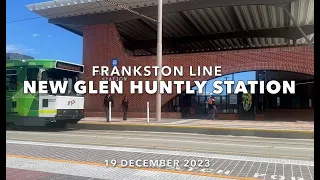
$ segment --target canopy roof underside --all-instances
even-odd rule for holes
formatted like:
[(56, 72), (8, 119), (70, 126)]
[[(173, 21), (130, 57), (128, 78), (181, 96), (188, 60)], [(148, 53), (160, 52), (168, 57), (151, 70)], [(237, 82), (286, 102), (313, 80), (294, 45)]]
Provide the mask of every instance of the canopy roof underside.
[[(251, 48), (290, 46), (307, 44), (306, 40), (301, 32), (293, 21), (297, 21), (297, 24), (307, 36), (309, 40), (314, 41), (314, 0), (243, 0), (239, 2), (232, 0), (163, 0), (163, 54), (178, 53), (229, 50)], [(49, 22), (59, 26), (82, 36), (82, 27), (95, 24), (116, 23), (125, 47), (136, 55), (148, 55), (156, 53), (157, 23), (122, 9), (112, 4), (105, 0), (57, 0), (53, 1), (27, 5), (28, 8), (39, 15), (49, 19)], [(128, 8), (157, 20), (157, 0), (112, 0), (124, 7)], [(291, 19), (284, 9), (285, 7), (295, 20)]]

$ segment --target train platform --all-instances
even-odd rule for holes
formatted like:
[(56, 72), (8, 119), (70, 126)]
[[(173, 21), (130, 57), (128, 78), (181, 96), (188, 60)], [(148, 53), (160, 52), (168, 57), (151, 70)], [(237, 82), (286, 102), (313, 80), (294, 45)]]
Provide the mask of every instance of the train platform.
[(196, 133), (201, 134), (222, 135), (267, 137), (282, 138), (289, 138), (310, 139), (314, 139), (314, 122), (304, 121), (294, 121), (290, 122), (286, 121), (263, 121), (255, 120), (257, 121), (241, 120), (214, 120), (192, 119), (162, 119), (161, 121), (157, 121), (153, 118), (149, 119), (149, 123), (146, 118), (128, 118), (127, 122), (119, 118), (112, 118), (110, 123), (103, 117), (86, 117), (77, 124), (75, 125), (71, 125), (68, 127), (84, 129), (110, 130), (143, 131), (173, 132), (186, 133)]

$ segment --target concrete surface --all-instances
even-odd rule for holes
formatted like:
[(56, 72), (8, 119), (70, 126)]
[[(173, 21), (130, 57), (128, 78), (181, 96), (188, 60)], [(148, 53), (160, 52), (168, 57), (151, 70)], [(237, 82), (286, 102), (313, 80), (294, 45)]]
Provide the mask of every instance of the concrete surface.
[(112, 146), (130, 147), (151, 148), (171, 150), (180, 150), (196, 152), (209, 152), (240, 155), (284, 158), (297, 159), (313, 160), (314, 156), (314, 140), (298, 139), (288, 139), (270, 138), (252, 137), (230, 136), (193, 134), (181, 133), (140, 132), (124, 131), (86, 130), (67, 130), (69, 131), (53, 132), (41, 132), (19, 131), (7, 131), (6, 135), (8, 140), (18, 140), (44, 142), (55, 142), (79, 144), (84, 144)]
[(295, 122), (267, 121), (254, 121), (232, 120), (214, 120), (188, 119), (179, 120), (173, 119), (164, 119), (159, 122), (152, 119), (148, 123), (146, 119), (140, 118), (134, 118), (124, 121), (118, 118), (114, 118), (111, 122), (106, 122), (105, 118), (95, 117), (82, 119), (78, 124), (67, 126), (70, 128), (94, 130), (113, 130), (136, 131), (145, 131), (168, 132), (191, 133), (218, 135), (248, 136), (266, 137), (283, 138), (314, 139), (314, 122), (305, 122), (301, 121)]
[[(42, 180), (51, 179), (81, 179), (85, 180), (94, 179), (111, 179), (118, 180), (141, 179), (159, 180), (174, 179), (180, 180), (191, 179), (235, 179), (239, 180), (268, 179), (314, 180), (314, 140), (265, 138), (257, 137), (242, 137), (179, 133), (144, 132), (92, 130), (74, 130), (70, 129), (62, 131), (44, 130), (39, 129), (36, 131), (7, 131), (6, 154), (7, 179), (38, 179)], [(132, 166), (124, 166), (121, 162), (137, 161), (138, 160), (154, 160), (178, 161), (177, 166), (166, 165), (162, 167), (148, 165), (144, 167)], [(117, 162), (114, 167), (111, 162)], [(106, 159), (109, 163), (106, 167)], [(195, 161), (195, 165), (190, 164)]]

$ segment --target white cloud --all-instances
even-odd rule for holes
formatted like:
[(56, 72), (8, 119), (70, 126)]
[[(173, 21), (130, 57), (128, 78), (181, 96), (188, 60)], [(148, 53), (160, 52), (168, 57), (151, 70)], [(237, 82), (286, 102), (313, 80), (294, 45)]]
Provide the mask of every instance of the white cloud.
[(24, 46), (20, 44), (8, 44), (10, 45), (6, 45), (6, 52), (9, 53), (18, 53), (22, 54), (29, 53), (35, 54), (38, 53), (35, 49), (29, 48)]
[(47, 36), (50, 38), (52, 38), (52, 36), (50, 35)]
[(8, 53), (9, 52), (18, 51), (18, 47), (15, 45), (6, 45), (6, 52)]
[(41, 35), (39, 34), (32, 34), (33, 37), (37, 37)]

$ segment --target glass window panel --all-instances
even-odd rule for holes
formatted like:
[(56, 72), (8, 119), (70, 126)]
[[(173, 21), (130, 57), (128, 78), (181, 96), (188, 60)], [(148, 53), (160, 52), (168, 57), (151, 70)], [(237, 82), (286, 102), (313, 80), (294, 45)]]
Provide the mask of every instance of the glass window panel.
[(238, 109), (236, 107), (234, 110), (234, 113), (238, 113)]
[(294, 108), (300, 108), (300, 98), (298, 97), (292, 97), (291, 102), (291, 107)]
[(221, 100), (220, 97), (216, 97), (216, 105), (220, 105), (221, 104)]
[(13, 91), (17, 90), (17, 75), (7, 75), (6, 78), (6, 90)]
[(205, 105), (206, 100), (205, 96), (200, 96), (199, 99), (199, 105)]
[(219, 112), (224, 113), (226, 113), (226, 98), (227, 97), (223, 96), (221, 98), (221, 103), (219, 107), (220, 107), (221, 111)]

